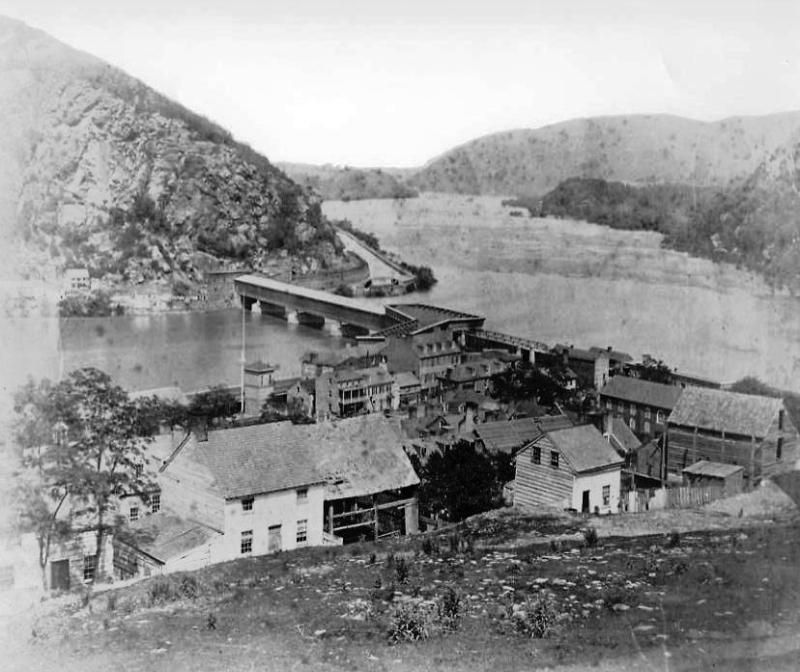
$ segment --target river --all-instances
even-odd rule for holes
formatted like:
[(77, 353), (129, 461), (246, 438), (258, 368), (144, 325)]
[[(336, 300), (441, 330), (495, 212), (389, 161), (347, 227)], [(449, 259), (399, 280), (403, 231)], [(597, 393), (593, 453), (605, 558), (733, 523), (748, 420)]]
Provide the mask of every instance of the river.
[[(684, 372), (730, 381), (749, 374), (787, 389), (800, 390), (800, 303), (788, 297), (772, 295), (760, 279), (732, 268), (661, 249), (658, 233), (615, 231), (591, 224), (517, 217), (496, 198), (426, 195), (418, 199), (324, 203), (327, 216), (349, 219), (358, 227), (378, 235), (385, 247), (415, 264), (431, 265), (440, 281), (429, 294), (404, 296), (402, 301), (425, 301), (487, 316), (487, 327), (552, 343), (561, 342), (580, 346), (611, 345), (636, 357), (648, 352)], [(9, 393), (29, 376), (54, 378), (79, 366), (97, 366), (130, 390), (176, 385), (188, 391), (216, 383), (236, 384), (239, 380), (242, 318), (238, 309), (207, 312), (89, 319), (18, 318), (2, 323), (2, 388)], [(343, 347), (344, 340), (313, 328), (289, 324), (277, 318), (246, 313), (246, 357), (280, 364), (280, 377), (298, 375), (301, 353), (312, 348)]]

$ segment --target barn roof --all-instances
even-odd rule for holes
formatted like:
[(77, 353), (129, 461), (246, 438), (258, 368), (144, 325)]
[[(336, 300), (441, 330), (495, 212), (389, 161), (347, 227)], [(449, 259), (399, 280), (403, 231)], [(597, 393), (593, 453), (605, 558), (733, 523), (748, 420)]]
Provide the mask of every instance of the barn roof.
[(770, 425), (783, 407), (783, 399), (754, 395), (750, 395), (712, 388), (686, 387), (669, 417), (670, 424), (692, 427), (745, 436), (764, 437), (768, 434)]
[(621, 400), (668, 410), (673, 409), (683, 391), (680, 387), (640, 379), (627, 376), (618, 375), (612, 377), (600, 391), (601, 395)]
[(701, 460), (684, 469), (683, 473), (692, 475), (705, 476), (720, 478), (726, 478), (738, 472), (743, 471), (744, 466)]
[(174, 514), (167, 512), (146, 516), (136, 522), (129, 524), (133, 534), (129, 544), (143, 551), (161, 563), (182, 557), (187, 553), (205, 544), (215, 537), (219, 537), (221, 533), (199, 522), (184, 519)]
[(381, 415), (373, 414), (327, 423), (294, 426), (291, 422), (270, 423), (208, 432), (208, 439), (200, 442), (193, 436), (174, 460), (190, 461), (210, 489), (226, 499), (237, 498), (318, 484), (327, 484), (329, 499), (359, 496), (418, 484), (419, 480), (403, 449), (399, 428)]
[(623, 460), (603, 437), (601, 433), (593, 425), (580, 425), (573, 427), (546, 432), (547, 436), (556, 448), (565, 456), (567, 461), (574, 471), (579, 473), (622, 464)]
[(641, 443), (634, 433), (622, 419), (617, 417), (611, 417), (608, 434), (613, 446), (618, 446), (618, 450), (625, 454), (633, 453), (640, 447)]
[(475, 427), (474, 431), (478, 438), (482, 440), (486, 449), (493, 453), (500, 452), (512, 452), (537, 438), (547, 431), (572, 426), (572, 422), (564, 415), (556, 416), (543, 416), (536, 418), (523, 418), (512, 420), (493, 421), (480, 424)]

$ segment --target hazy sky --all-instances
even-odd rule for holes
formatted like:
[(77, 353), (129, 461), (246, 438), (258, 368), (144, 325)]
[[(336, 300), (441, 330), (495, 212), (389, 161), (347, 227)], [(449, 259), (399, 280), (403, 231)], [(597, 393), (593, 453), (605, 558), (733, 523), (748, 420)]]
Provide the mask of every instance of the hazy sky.
[(800, 0), (693, 2), (682, 0), (573, 0), (566, 2), (394, 0), (391, 4), (376, 0), (0, 0), (0, 13), (20, 19), (72, 45), (103, 58), (191, 108), (215, 120), (273, 160), (360, 165), (413, 166), (474, 137), (511, 128), (532, 127), (588, 115), (642, 112), (665, 112), (709, 120), (737, 114), (760, 114), (800, 108)]

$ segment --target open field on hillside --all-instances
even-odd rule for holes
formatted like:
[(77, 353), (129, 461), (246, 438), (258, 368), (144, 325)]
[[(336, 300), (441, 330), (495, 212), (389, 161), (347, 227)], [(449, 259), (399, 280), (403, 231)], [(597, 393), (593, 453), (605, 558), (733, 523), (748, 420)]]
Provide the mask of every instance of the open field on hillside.
[[(9, 624), (5, 669), (122, 670), (510, 670), (546, 667), (620, 669), (708, 669), (715, 660), (719, 669), (791, 669), (799, 648), (800, 590), (796, 580), (800, 551), (800, 523), (793, 505), (773, 495), (741, 517), (723, 512), (676, 512), (662, 524), (687, 529), (687, 520), (705, 518), (714, 531), (634, 537), (603, 536), (605, 521), (549, 512), (533, 516), (504, 511), (479, 516), (446, 531), (380, 545), (366, 544), (334, 549), (311, 549), (232, 562), (190, 574), (160, 577), (95, 596), (87, 609), (74, 597), (29, 624), (22, 617)], [(595, 522), (602, 533), (596, 544), (582, 532)], [(408, 642), (424, 630), (428, 637)]]

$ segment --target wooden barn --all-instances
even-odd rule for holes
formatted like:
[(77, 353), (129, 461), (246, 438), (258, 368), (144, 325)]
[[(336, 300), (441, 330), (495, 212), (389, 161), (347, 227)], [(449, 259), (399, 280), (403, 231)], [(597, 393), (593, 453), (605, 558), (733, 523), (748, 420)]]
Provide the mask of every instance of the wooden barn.
[(517, 452), (514, 493), (514, 505), (523, 508), (536, 508), (542, 506), (554, 506), (565, 509), (572, 509), (587, 513), (613, 513), (619, 510), (621, 475), (623, 460), (592, 424), (544, 432)]
[(701, 460), (744, 467), (744, 477), (750, 486), (764, 477), (790, 469), (796, 460), (798, 433), (789, 416), (782, 399), (753, 395), (746, 395), (718, 389), (687, 387), (682, 392), (668, 420), (667, 447), (667, 470), (679, 475), (688, 467)]
[(683, 470), (684, 484), (697, 487), (717, 487), (721, 489), (725, 496), (731, 496), (741, 493), (744, 487), (743, 483), (744, 467), (730, 464), (723, 464), (701, 460)]

